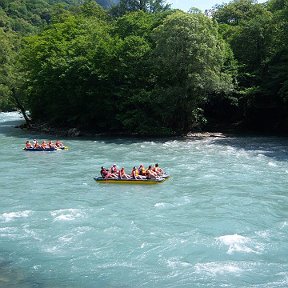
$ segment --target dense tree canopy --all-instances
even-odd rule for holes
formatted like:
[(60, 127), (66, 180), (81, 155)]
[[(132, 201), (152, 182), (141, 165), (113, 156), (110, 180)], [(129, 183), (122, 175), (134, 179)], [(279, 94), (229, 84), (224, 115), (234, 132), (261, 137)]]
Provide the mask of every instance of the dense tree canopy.
[(118, 2), (110, 11), (113, 16), (122, 16), (126, 13), (129, 12), (138, 11), (140, 10), (146, 12), (153, 13), (162, 12), (167, 10), (170, 8), (170, 4), (167, 4), (165, 0), (119, 0), (119, 4)]
[(281, 130), (286, 129), (288, 123), (282, 121), (286, 121), (284, 116), (287, 112), (286, 105), (282, 94), (285, 89), (285, 66), (287, 55), (287, 35), (285, 39), (285, 33), (287, 33), (287, 14), (285, 15), (287, 8), (287, 1), (283, 0), (274, 0), (270, 1), (266, 4), (259, 4), (255, 1), (249, 0), (236, 0), (226, 4), (219, 6), (212, 16), (220, 23), (220, 28), (224, 37), (231, 46), (235, 57), (238, 62), (239, 103), (243, 113), (243, 119), (249, 127), (266, 130), (274, 130), (281, 126)]
[(166, 1), (156, 0), (122, 0), (118, 1), (70, 0), (16, 0), (10, 1), (0, 0), (0, 109), (9, 109), (16, 107), (22, 111), (29, 110), (34, 121), (46, 122), (56, 126), (75, 127), (88, 130), (146, 135), (164, 135), (181, 134), (194, 129), (204, 129), (223, 122), (226, 127), (236, 124), (247, 129), (254, 129), (288, 131), (288, 5), (287, 0), (271, 0), (263, 4), (250, 0), (234, 0), (227, 4), (216, 5), (208, 16), (193, 8), (187, 13), (170, 9)]
[(165, 19), (164, 23), (157, 28), (154, 33), (155, 42), (156, 46), (152, 53), (157, 77), (157, 93), (162, 95), (161, 114), (164, 123), (175, 130), (186, 131), (192, 128), (201, 118), (201, 108), (211, 93), (215, 93), (226, 92), (232, 89), (232, 80), (231, 75), (223, 71), (226, 54), (225, 55), (226, 45), (217, 33), (217, 26), (208, 18), (202, 14), (188, 14), (180, 12), (176, 12)]

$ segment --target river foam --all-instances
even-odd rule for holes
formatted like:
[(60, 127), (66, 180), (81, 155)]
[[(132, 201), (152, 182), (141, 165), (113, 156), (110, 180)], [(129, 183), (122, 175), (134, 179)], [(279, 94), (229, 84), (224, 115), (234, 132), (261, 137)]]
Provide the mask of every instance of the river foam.
[(54, 221), (71, 221), (76, 219), (79, 218), (85, 217), (85, 213), (82, 211), (78, 209), (74, 209), (70, 208), (72, 209), (61, 209), (50, 212), (51, 215), (54, 219)]
[(228, 247), (227, 254), (240, 253), (255, 253), (257, 254), (262, 252), (263, 248), (256, 242), (258, 241), (253, 241), (251, 238), (242, 236), (237, 234), (233, 234), (235, 235), (227, 235), (221, 236), (216, 238), (217, 242), (221, 245), (227, 246)]
[(32, 215), (32, 211), (30, 210), (26, 210), (24, 211), (8, 212), (6, 212), (1, 215), (0, 214), (0, 219), (5, 222), (9, 222), (20, 218), (26, 218)]

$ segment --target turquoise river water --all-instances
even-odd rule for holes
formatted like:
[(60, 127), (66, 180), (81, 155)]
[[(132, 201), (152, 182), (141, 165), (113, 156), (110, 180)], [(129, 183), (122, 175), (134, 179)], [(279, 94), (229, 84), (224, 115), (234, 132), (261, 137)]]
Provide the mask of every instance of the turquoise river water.
[[(156, 139), (147, 140), (117, 138), (73, 139), (61, 139), (69, 147), (69, 151), (45, 152), (26, 152), (22, 150), (26, 139), (48, 139), (47, 135), (34, 134), (13, 127), (22, 121), (18, 113), (0, 113), (0, 287), (29, 287), (58, 288), (67, 287), (102, 288), (155, 287), (159, 288), (206, 287), (238, 287), (265, 288), (288, 287), (288, 188), (287, 184), (288, 170), (288, 138), (266, 137), (240, 137), (193, 139)], [(99, 172), (101, 166), (111, 166), (114, 162), (130, 171), (132, 166), (140, 164), (148, 165), (157, 162), (169, 172), (172, 177), (160, 185), (126, 185), (98, 184), (93, 179)]]

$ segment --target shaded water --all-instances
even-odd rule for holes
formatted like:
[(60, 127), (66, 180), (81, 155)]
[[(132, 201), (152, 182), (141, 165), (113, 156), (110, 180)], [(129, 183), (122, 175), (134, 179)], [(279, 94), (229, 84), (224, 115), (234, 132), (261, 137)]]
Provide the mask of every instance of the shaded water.
[[(48, 139), (45, 135), (30, 134), (13, 127), (20, 121), (17, 113), (0, 113), (0, 229), (0, 287), (177, 287), (288, 287), (288, 201), (287, 194), (288, 158), (288, 139), (268, 137), (242, 137), (221, 139), (217, 138), (186, 140), (159, 139), (142, 141), (135, 139), (63, 139), (70, 149), (66, 151), (48, 152), (26, 152), (21, 149), (26, 139)], [(142, 163), (146, 166), (158, 162), (173, 176), (163, 184), (143, 186), (98, 184), (93, 179), (102, 165), (111, 166), (114, 162), (125, 167), (127, 171), (135, 165)]]

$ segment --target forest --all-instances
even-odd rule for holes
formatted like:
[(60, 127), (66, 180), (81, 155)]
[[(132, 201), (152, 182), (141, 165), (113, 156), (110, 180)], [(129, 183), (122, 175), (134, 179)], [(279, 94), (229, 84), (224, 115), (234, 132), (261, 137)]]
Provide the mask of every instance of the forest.
[(45, 123), (52, 127), (69, 128), (74, 127), (82, 131), (102, 133), (148, 136), (163, 136), (184, 135), (191, 131), (219, 130), (287, 134), (288, 130), (288, 0), (270, 0), (261, 4), (253, 0), (235, 0), (225, 4), (219, 4), (204, 13), (193, 7), (187, 12), (173, 9), (163, 0), (122, 0), (118, 1), (68, 0), (0, 0), (0, 111), (20, 110), (24, 115), (28, 126), (37, 123)]

